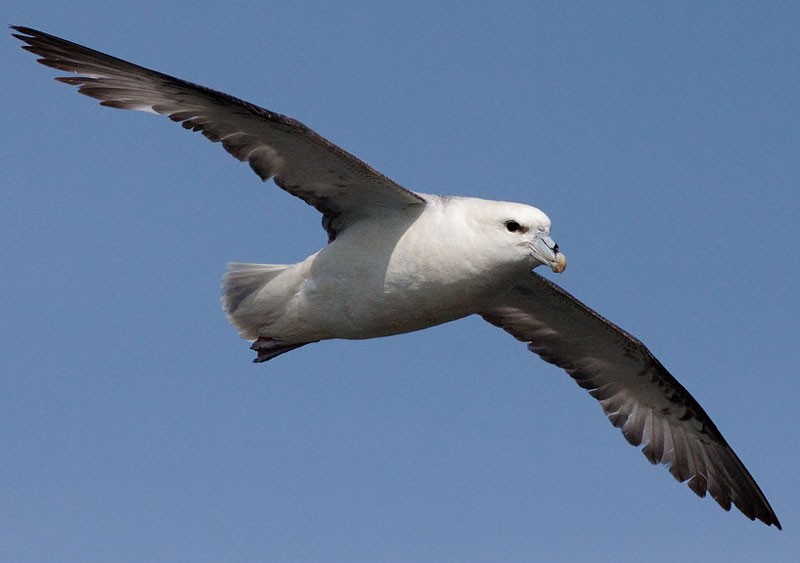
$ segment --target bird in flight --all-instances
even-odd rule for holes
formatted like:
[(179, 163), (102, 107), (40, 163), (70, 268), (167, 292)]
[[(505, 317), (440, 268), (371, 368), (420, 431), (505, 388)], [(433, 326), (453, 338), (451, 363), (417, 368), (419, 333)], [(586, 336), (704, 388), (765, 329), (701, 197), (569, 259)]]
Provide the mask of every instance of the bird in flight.
[(613, 425), (654, 464), (665, 464), (673, 476), (702, 498), (709, 493), (726, 512), (734, 504), (746, 517), (782, 528), (762, 490), (701, 406), (638, 339), (623, 330), (532, 269), (543, 265), (560, 274), (566, 267), (566, 258), (550, 235), (550, 218), (530, 205), (466, 197), (423, 194), (406, 189), (294, 119), (219, 92), (105, 54), (28, 27), (12, 26), (15, 35), (44, 65), (74, 74), (55, 78), (110, 107), (161, 114), (217, 143), (240, 161), (245, 161), (262, 180), (272, 179), (281, 188), (319, 210), (329, 244), (299, 263), (287, 265), (231, 263), (223, 279), (223, 308), (242, 337), (252, 341), (257, 363), (323, 339), (364, 339), (419, 330), (475, 314), (511, 334), (546, 361), (561, 367), (597, 400)]

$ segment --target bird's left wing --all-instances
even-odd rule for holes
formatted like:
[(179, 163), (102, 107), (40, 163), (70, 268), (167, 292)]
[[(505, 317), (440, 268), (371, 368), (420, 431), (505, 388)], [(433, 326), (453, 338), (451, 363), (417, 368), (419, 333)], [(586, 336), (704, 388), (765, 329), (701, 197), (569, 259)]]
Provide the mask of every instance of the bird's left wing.
[(426, 201), (422, 196), (404, 188), (296, 120), (223, 93), (145, 68), (28, 27), (13, 26), (15, 37), (27, 44), (23, 48), (39, 56), (38, 62), (56, 69), (72, 72), (78, 76), (58, 77), (59, 81), (78, 87), (80, 93), (100, 100), (101, 105), (117, 108), (139, 110), (165, 115), (185, 128), (200, 132), (211, 141), (218, 142), (237, 159), (248, 162), (253, 170), (264, 180), (274, 177), (276, 184), (318, 209), (324, 215), (324, 223), (330, 237), (373, 208), (409, 209), (424, 205)]
[(650, 462), (666, 464), (671, 474), (680, 482), (688, 480), (689, 488), (702, 498), (708, 492), (726, 511), (734, 504), (749, 518), (780, 527), (778, 519), (758, 485), (701, 406), (639, 340), (608, 321), (553, 283), (532, 272), (528, 278), (504, 294), (481, 314), (486, 320), (510, 333), (543, 359), (562, 368), (598, 401), (614, 426), (620, 428), (626, 439), (634, 446), (643, 446), (642, 451)]

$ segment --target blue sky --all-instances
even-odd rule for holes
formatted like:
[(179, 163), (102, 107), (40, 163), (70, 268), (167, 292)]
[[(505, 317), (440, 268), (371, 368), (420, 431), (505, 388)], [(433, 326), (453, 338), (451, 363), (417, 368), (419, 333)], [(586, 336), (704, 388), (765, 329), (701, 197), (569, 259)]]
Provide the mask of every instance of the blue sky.
[(297, 118), (412, 190), (527, 202), (547, 211), (570, 267), (555, 281), (643, 341), (704, 406), (762, 487), (785, 527), (782, 533), (698, 498), (625, 442), (587, 393), (510, 337), (476, 317), (414, 334), (369, 341), (319, 343), (258, 366), (219, 308), (219, 280), (227, 261), (296, 262), (326, 242), (316, 211), (258, 178), (216, 146), (156, 116), (105, 109), (58, 83), (7, 35), (2, 47), (5, 144), (0, 153), (4, 175), (0, 203), (0, 257), (4, 266), (0, 339), (5, 364), (0, 382), (0, 559), (10, 561), (791, 561), (800, 550), (799, 408), (800, 228), (800, 5), (792, 2), (748, 3), (522, 3), (516, 4), (197, 2), (191, 9), (149, 0), (120, 5), (80, 2), (29, 2), (3, 10), (6, 18), (235, 95)]

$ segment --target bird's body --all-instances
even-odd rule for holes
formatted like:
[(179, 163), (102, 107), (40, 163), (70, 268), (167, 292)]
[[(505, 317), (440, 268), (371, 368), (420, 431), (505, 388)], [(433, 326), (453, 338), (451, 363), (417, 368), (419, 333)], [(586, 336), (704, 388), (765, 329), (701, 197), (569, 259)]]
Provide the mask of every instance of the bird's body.
[(550, 236), (550, 220), (542, 211), (528, 205), (471, 198), (427, 195), (405, 189), (296, 120), (211, 89), (154, 71), (30, 28), (14, 27), (25, 49), (40, 56), (39, 63), (77, 75), (57, 78), (107, 106), (162, 114), (220, 144), (237, 159), (247, 162), (263, 180), (273, 178), (277, 185), (321, 211), (329, 243), (317, 253), (293, 265), (231, 264), (223, 282), (223, 307), (243, 337), (253, 341), (258, 361), (265, 361), (314, 341), (333, 338), (364, 339), (413, 331), (476, 314), (511, 334), (547, 361), (561, 367), (599, 402), (612, 424), (653, 463), (666, 464), (673, 476), (701, 497), (709, 493), (726, 511), (735, 504), (747, 517), (780, 527), (778, 519), (760, 488), (703, 408), (638, 339), (616, 326), (554, 284), (530, 270), (543, 264), (561, 273), (567, 262)]
[(243, 337), (254, 340), (261, 337), (292, 343), (304, 343), (333, 338), (362, 339), (414, 331), (479, 313), (486, 304), (509, 288), (539, 263), (524, 242), (536, 233), (510, 233), (505, 225), (507, 221), (541, 223), (542, 229), (549, 230), (549, 220), (539, 210), (522, 204), (467, 198), (422, 195), (427, 201), (426, 205), (410, 206), (401, 212), (380, 210), (348, 227), (324, 248), (300, 263), (286, 266), (270, 265), (233, 264), (224, 281), (224, 307)]

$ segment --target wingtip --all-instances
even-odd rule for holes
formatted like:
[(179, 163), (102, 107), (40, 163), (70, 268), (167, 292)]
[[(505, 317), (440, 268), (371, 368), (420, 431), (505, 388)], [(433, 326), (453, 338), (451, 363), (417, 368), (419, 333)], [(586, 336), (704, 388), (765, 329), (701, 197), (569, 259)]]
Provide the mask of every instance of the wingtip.
[(9, 24), (8, 28), (14, 31), (10, 34), (15, 38), (24, 41), (30, 36), (30, 33), (26, 31), (25, 27), (12, 24)]
[(764, 515), (746, 515), (750, 520), (754, 521), (758, 520), (767, 526), (773, 526), (780, 531), (784, 530), (783, 529), (781, 524), (774, 512)]
[[(39, 33), (32, 28), (26, 26), (22, 26), (14, 24), (9, 24), (9, 28), (24, 35), (29, 36)], [(18, 34), (11, 34), (15, 37), (20, 38)]]
[(758, 519), (768, 526), (775, 526), (778, 530), (782, 531), (783, 529), (781, 524), (776, 514), (772, 511), (770, 506), (770, 513), (765, 517), (759, 517)]
[(10, 34), (15, 38), (27, 44), (22, 47), (24, 49), (28, 49), (31, 41), (36, 39), (37, 36), (46, 36), (48, 35), (30, 27), (17, 25), (13, 24), (9, 24), (9, 28), (14, 31)]

